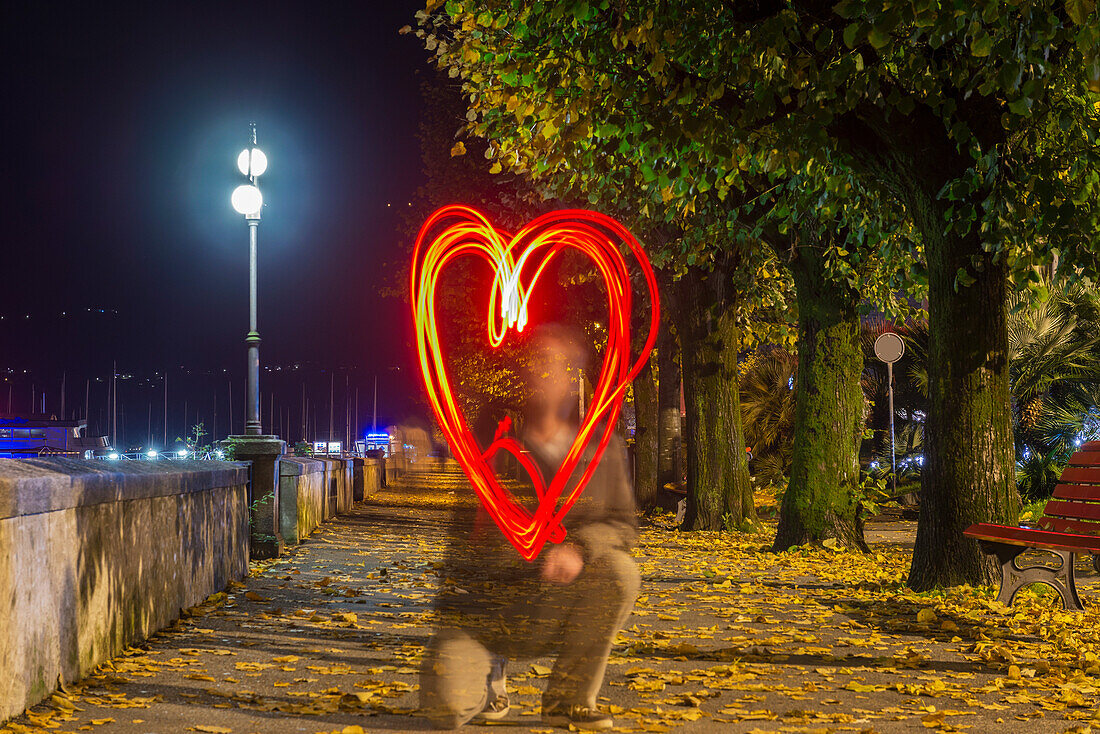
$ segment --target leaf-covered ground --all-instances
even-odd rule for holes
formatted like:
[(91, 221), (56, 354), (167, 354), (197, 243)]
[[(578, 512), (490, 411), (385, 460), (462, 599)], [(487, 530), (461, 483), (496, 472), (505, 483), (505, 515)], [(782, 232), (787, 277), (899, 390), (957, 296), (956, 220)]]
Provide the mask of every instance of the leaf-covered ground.
[[(613, 652), (603, 693), (621, 731), (747, 732), (914, 731), (1031, 732), (1100, 731), (1100, 585), (1084, 560), (1079, 562), (1086, 613), (1060, 612), (1052, 594), (1028, 592), (1009, 610), (992, 601), (993, 589), (958, 588), (935, 594), (912, 594), (903, 587), (915, 525), (895, 521), (868, 524), (869, 555), (820, 547), (770, 554), (768, 535), (684, 534), (660, 526), (645, 529), (636, 555), (643, 573), (642, 595)], [(306, 732), (413, 731), (427, 728), (415, 715), (418, 658), (430, 630), (428, 605), (437, 585), (447, 506), (469, 498), (460, 474), (427, 475), (386, 490), (330, 523), (284, 558), (254, 566), (250, 579), (212, 597), (177, 624), (1, 728), (0, 732)], [(539, 720), (539, 700), (551, 660), (510, 663), (512, 713), (500, 731), (549, 731)]]

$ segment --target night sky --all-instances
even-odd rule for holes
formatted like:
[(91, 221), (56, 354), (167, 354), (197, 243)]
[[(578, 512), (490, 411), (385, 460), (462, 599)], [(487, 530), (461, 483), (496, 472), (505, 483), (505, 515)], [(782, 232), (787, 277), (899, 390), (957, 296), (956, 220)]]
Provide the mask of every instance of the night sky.
[(247, 321), (247, 226), (229, 204), (230, 191), (242, 182), (234, 162), (253, 119), (270, 167), (260, 181), (266, 204), (259, 232), (261, 364), (282, 369), (261, 375), (265, 414), (274, 390), (278, 418), (294, 426), (288, 437), (297, 441), (303, 383), (327, 433), (329, 376), (335, 373), (337, 433), (343, 438), (345, 384), (360, 389), (360, 420), (369, 420), (371, 388), (378, 374), (381, 420), (397, 419), (412, 406), (407, 309), (401, 301), (381, 297), (383, 264), (403, 249), (407, 225), (401, 218), (422, 178), (418, 131), (421, 76), (434, 73), (415, 37), (397, 34), (423, 3), (391, 1), (367, 3), (143, 4), (5, 3), (0, 13), (3, 56), (3, 192), (4, 290), (0, 297), (0, 366), (7, 381), (0, 393), (0, 411), (7, 411), (7, 386), (12, 386), (14, 412), (28, 412), (33, 395), (46, 391), (47, 412), (59, 413), (62, 373), (66, 378), (66, 415), (83, 412), (86, 379), (91, 379), (90, 422), (104, 428), (107, 379), (117, 361), (128, 444), (146, 444), (148, 424), (161, 444), (163, 373), (169, 371), (169, 439), (184, 432), (184, 407), (210, 427), (217, 399), (221, 434), (225, 435), (229, 385), (233, 382), (235, 430), (241, 431)]

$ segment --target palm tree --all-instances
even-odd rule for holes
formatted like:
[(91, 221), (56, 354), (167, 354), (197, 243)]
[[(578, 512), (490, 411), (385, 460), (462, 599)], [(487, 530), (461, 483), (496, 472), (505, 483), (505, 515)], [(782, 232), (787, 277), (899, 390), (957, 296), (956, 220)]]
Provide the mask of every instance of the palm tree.
[(1100, 397), (1100, 298), (1089, 288), (1080, 283), (1058, 286), (1045, 279), (1039, 283), (1039, 293), (1050, 294), (1042, 300), (1031, 300), (1029, 292), (1014, 294), (1010, 299), (1008, 328), (1013, 404), (1014, 434), (1018, 471), (1018, 487), (1025, 498), (1032, 500), (1050, 495), (1061, 471), (1074, 449), (1083, 441), (1097, 437)]
[(789, 473), (792, 455), (795, 406), (795, 383), (798, 357), (777, 347), (754, 354), (744, 365), (740, 384), (742, 420), (744, 425), (746, 446), (752, 448), (753, 458), (752, 467), (754, 476), (773, 484), (784, 484)]

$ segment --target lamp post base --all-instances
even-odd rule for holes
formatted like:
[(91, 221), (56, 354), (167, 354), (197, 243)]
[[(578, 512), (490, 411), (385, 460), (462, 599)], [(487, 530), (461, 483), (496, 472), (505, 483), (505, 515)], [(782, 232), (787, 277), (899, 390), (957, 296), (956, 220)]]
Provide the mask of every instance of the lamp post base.
[(286, 453), (286, 443), (274, 435), (232, 435), (226, 441), (233, 446), (233, 459), (240, 461), (251, 462), (249, 494), (250, 536), (250, 554), (253, 559), (263, 559), (277, 557), (284, 552), (284, 543), (280, 529), (278, 497), (279, 458)]

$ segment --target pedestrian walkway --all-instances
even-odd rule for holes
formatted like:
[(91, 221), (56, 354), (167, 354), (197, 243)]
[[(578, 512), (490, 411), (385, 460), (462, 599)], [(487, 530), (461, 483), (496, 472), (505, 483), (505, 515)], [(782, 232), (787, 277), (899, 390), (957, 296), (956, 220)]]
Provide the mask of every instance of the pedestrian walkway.
[[(1085, 614), (1066, 614), (1052, 608), (1053, 595), (1031, 593), (1013, 611), (998, 607), (987, 588), (918, 596), (903, 589), (913, 523), (869, 526), (872, 553), (864, 555), (820, 547), (781, 554), (766, 552), (769, 536), (679, 532), (659, 527), (645, 529), (637, 556), (645, 579), (637, 607), (613, 652), (604, 693), (621, 731), (651, 732), (862, 731), (1082, 732), (1100, 725), (1100, 597), (1094, 577), (1083, 562)], [(193, 610), (180, 622), (4, 727), (0, 732), (301, 732), (417, 731), (427, 728), (415, 715), (418, 659), (430, 631), (429, 603), (436, 588), (450, 502), (473, 501), (460, 473), (438, 473), (408, 478), (327, 524), (284, 558), (254, 566), (251, 577)], [(539, 721), (539, 698), (551, 660), (511, 662), (509, 676), (513, 709), (501, 731), (551, 731)]]

